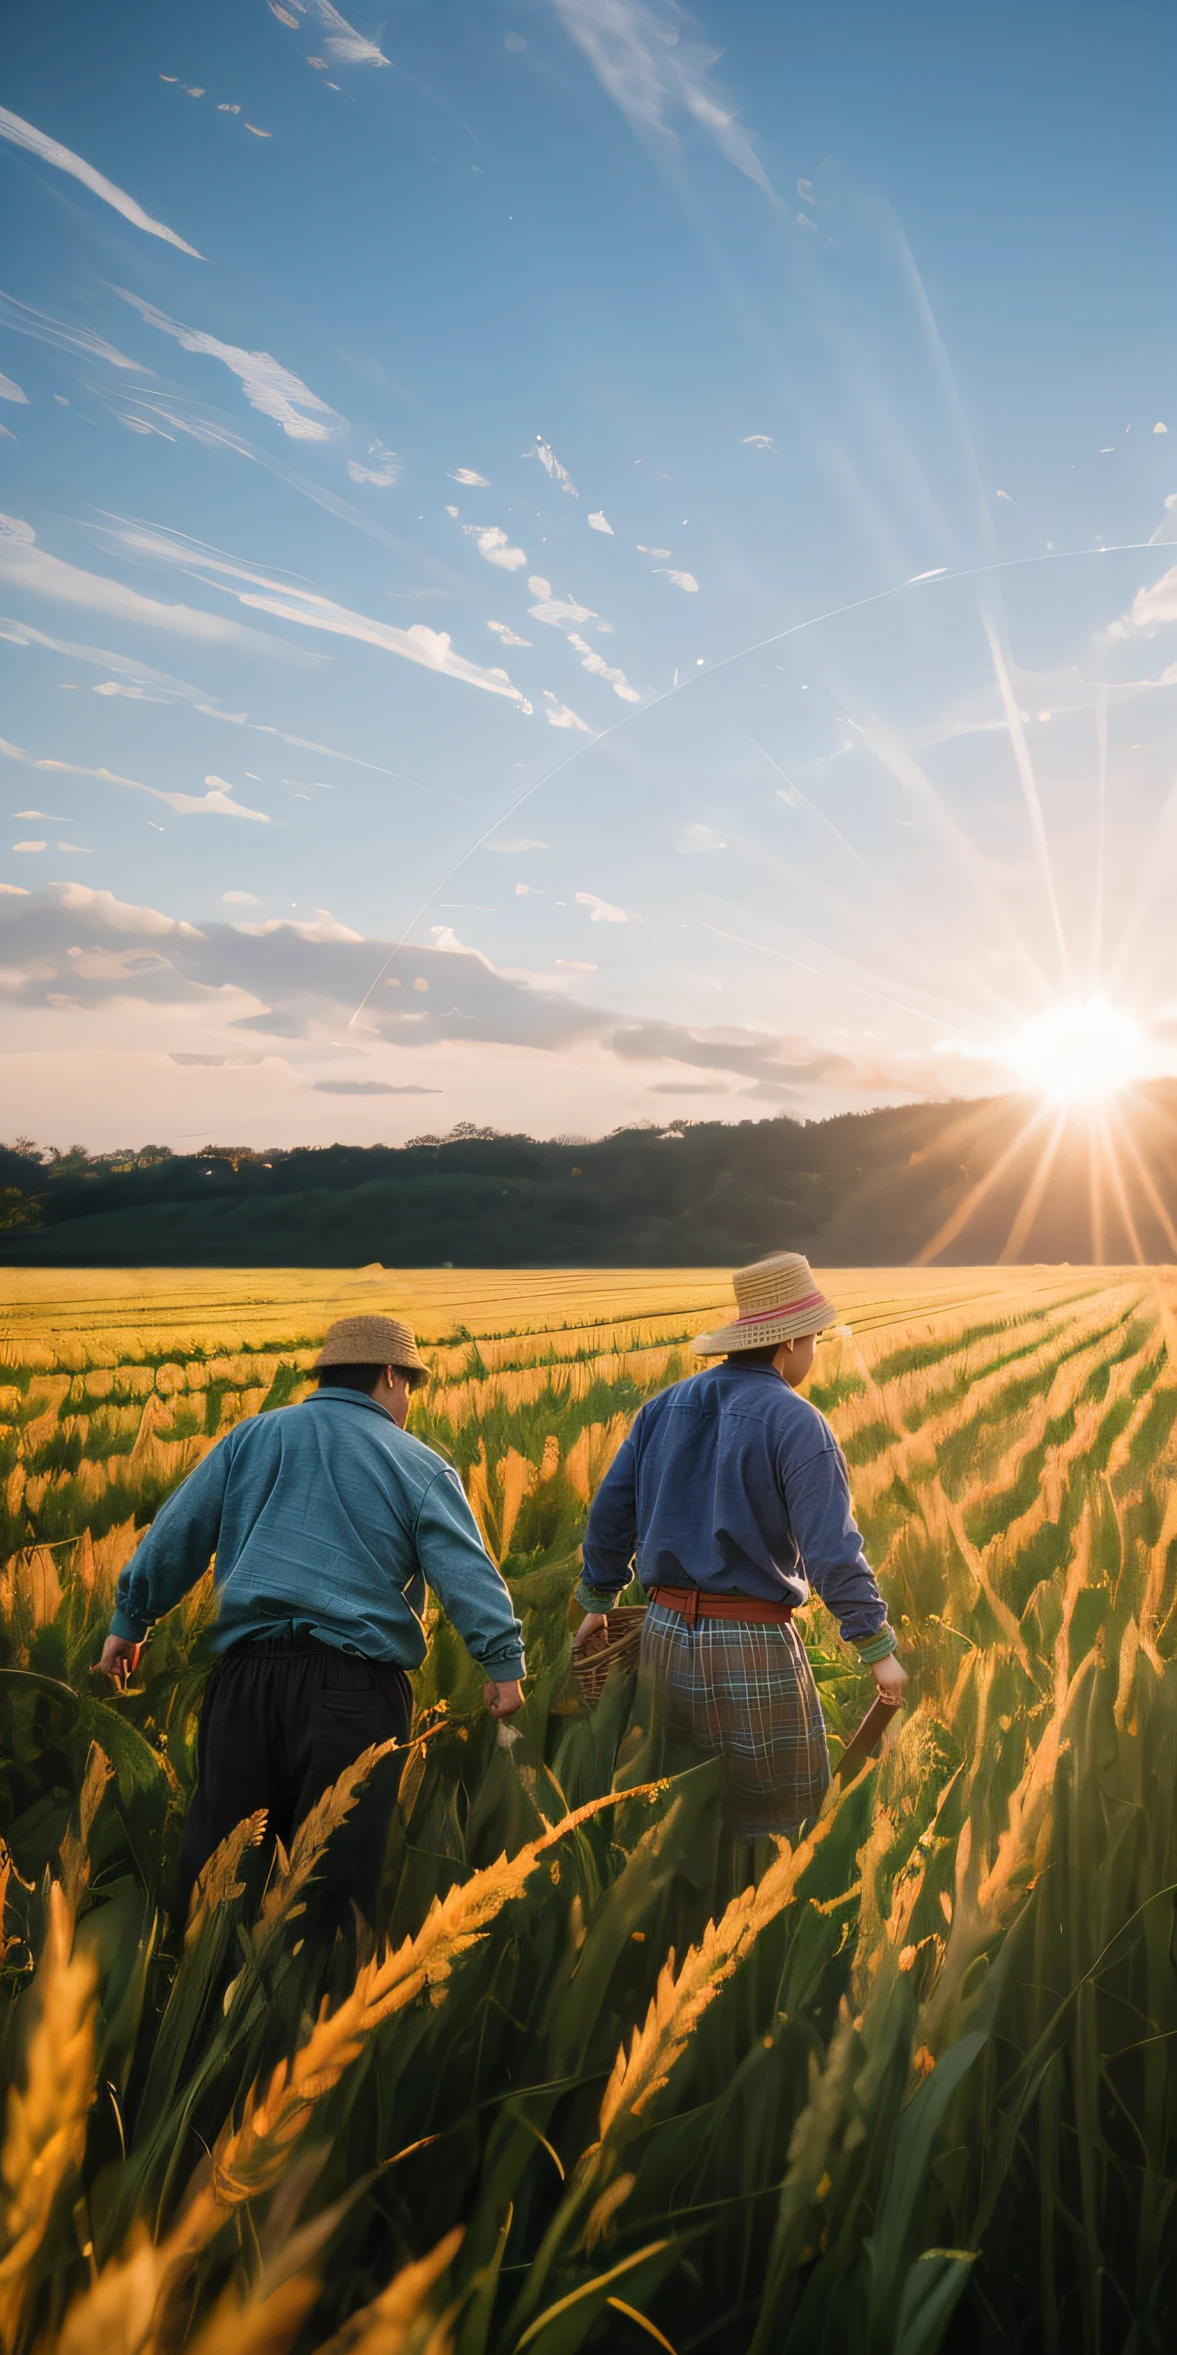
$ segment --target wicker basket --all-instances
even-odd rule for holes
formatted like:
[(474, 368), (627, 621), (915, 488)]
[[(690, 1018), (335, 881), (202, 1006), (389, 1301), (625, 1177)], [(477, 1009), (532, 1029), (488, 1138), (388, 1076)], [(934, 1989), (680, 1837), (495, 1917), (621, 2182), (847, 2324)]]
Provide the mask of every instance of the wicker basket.
[(616, 1606), (605, 1616), (606, 1645), (582, 1658), (573, 1658), (570, 1683), (567, 1689), (567, 1700), (574, 1705), (576, 1700), (589, 1709), (599, 1700), (609, 1676), (615, 1669), (624, 1673), (636, 1664), (645, 1612), (643, 1606)]

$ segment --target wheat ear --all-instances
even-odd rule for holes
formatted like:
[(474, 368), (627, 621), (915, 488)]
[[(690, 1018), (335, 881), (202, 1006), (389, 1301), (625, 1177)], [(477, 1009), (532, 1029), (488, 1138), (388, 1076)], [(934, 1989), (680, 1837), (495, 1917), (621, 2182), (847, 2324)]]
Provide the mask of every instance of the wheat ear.
[(72, 1955), (74, 1912), (68, 1894), (56, 1880), (48, 1886), (48, 1930), (33, 1985), (40, 2009), (29, 2046), (23, 2091), (13, 2086), (8, 2093), (5, 2139), (0, 2164), (0, 2341), (7, 2347), (14, 2337), (31, 2265), (41, 2243), (59, 2188), (82, 2160), (94, 2081), (95, 1971), (90, 1961)]

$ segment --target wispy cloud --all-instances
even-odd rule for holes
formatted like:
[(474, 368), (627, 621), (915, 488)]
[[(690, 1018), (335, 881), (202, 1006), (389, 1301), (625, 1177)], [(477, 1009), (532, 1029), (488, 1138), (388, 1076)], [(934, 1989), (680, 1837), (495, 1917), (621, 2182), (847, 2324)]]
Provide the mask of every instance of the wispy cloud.
[(602, 511), (597, 511), (589, 514), (587, 520), (590, 527), (600, 533), (610, 536), (614, 536), (613, 527), (609, 524)]
[(755, 150), (751, 137), (708, 79), (718, 53), (705, 47), (689, 28), (689, 19), (674, 5), (658, 10), (641, 0), (550, 0), (555, 12), (574, 42), (589, 59), (604, 89), (620, 108), (635, 131), (669, 146), (678, 144), (673, 117), (685, 117), (709, 133), (725, 157), (775, 203), (779, 202)]
[(317, 35), (327, 58), (337, 67), (388, 66), (391, 62), (375, 44), (357, 32), (327, 0), (268, 0), (271, 12), (279, 21), (295, 29), (299, 29), (299, 19), (308, 20), (318, 28)]
[(722, 850), (727, 847), (726, 840), (714, 828), (702, 823), (689, 823), (682, 828), (676, 846), (681, 856), (709, 851)]
[(58, 559), (36, 545), (32, 528), (20, 520), (0, 518), (0, 576), (25, 590), (57, 601), (98, 610), (110, 617), (165, 630), (210, 644), (279, 648), (282, 642), (223, 618), (182, 604), (166, 604), (146, 596), (105, 575), (92, 573)]
[(579, 731), (591, 736), (593, 730), (572, 708), (563, 703), (549, 690), (544, 690), (547, 705), (546, 716), (550, 724), (557, 728)]
[(632, 919), (629, 912), (590, 892), (581, 891), (575, 894), (576, 902), (590, 909), (590, 920), (597, 923), (628, 924)]
[[(698, 583), (694, 576), (688, 571), (665, 568), (665, 576), (670, 580), (672, 584), (689, 593), (698, 593)], [(662, 571), (664, 568), (656, 567), (656, 571)]]
[(528, 609), (532, 619), (566, 631), (585, 622), (598, 618), (593, 610), (582, 606), (572, 597), (561, 600), (553, 597), (551, 584), (540, 575), (529, 577), (528, 588), (540, 601)]
[(771, 450), (775, 448), (773, 436), (760, 433), (753, 433), (741, 437), (743, 446), (751, 446), (761, 450)]
[(240, 380), (246, 399), (255, 410), (276, 422), (291, 439), (326, 442), (343, 430), (345, 421), (297, 376), (265, 352), (252, 352), (180, 323), (141, 298), (121, 288), (115, 290), (140, 313), (146, 323), (173, 338), (184, 350), (216, 359)]
[(1177, 567), (1173, 567), (1149, 588), (1141, 588), (1136, 595), (1129, 613), (1121, 620), (1112, 623), (1109, 634), (1114, 638), (1125, 638), (1131, 629), (1149, 629), (1157, 624), (1177, 621)]
[(569, 632), (568, 642), (582, 657), (582, 668), (611, 685), (615, 694), (624, 701), (634, 704), (641, 702), (641, 695), (628, 680), (622, 668), (608, 666), (598, 651), (593, 648), (579, 635)]
[(488, 620), (487, 627), (498, 636), (502, 645), (506, 647), (528, 647), (533, 643), (511, 629), (509, 625), (495, 620)]
[(481, 845), (483, 850), (513, 854), (519, 854), (530, 851), (549, 849), (550, 845), (537, 838), (512, 837), (487, 841)]
[[(135, 552), (211, 575), (220, 583), (227, 582), (242, 605), (310, 629), (367, 643), (441, 674), (511, 700), (529, 717), (533, 708), (501, 667), (485, 668), (457, 654), (448, 635), (418, 623), (404, 630), (351, 610), (301, 586), (271, 577), (180, 534), (122, 525), (116, 535), (120, 544)], [(0, 541), (0, 574), (3, 570), (4, 548)]]
[(212, 815), (270, 823), (268, 815), (233, 800), (234, 786), (213, 774), (205, 778), (206, 792), (202, 797), (158, 788), (101, 767), (89, 767), (54, 758), (34, 756), (21, 747), (0, 738), (0, 756), (36, 771), (81, 777), (145, 794), (168, 805), (177, 816)]
[(165, 241), (194, 258), (204, 259), (198, 251), (170, 228), (148, 215), (135, 199), (106, 178), (84, 159), (7, 109), (0, 107), (0, 137), (74, 178), (141, 230)]
[(443, 1093), (441, 1089), (415, 1084), (398, 1085), (375, 1081), (337, 1080), (326, 1079), (312, 1082), (314, 1092), (344, 1096), (361, 1097), (410, 1095), (414, 1096), (437, 1095)]
[(378, 487), (394, 487), (402, 471), (400, 459), (378, 439), (369, 447), (366, 464), (350, 459), (346, 468), (352, 481), (358, 484), (368, 484)]
[[(0, 325), (49, 346), (73, 352), (87, 359), (95, 359), (119, 370), (138, 370), (140, 365), (89, 329), (70, 326), (0, 291)], [(4, 397), (26, 399), (19, 389)]]
[(578, 498), (579, 494), (567, 470), (541, 435), (536, 435), (536, 455), (547, 474), (567, 496)]
[(449, 479), (468, 487), (489, 487), (487, 479), (472, 469), (462, 467), (455, 470), (449, 475)]
[(11, 402), (27, 405), (27, 397), (22, 388), (13, 380), (0, 372), (0, 397)]
[(487, 562), (509, 571), (515, 571), (526, 564), (527, 558), (524, 550), (511, 545), (507, 533), (499, 527), (481, 527), (477, 525), (463, 525), (465, 535), (475, 537), (479, 552)]

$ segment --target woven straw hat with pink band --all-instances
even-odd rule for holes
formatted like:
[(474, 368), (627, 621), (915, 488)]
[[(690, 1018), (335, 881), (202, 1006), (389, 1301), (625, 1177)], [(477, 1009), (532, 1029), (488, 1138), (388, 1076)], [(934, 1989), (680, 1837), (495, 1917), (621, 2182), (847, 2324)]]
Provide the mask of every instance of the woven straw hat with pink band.
[(815, 1334), (834, 1321), (836, 1310), (816, 1284), (807, 1260), (801, 1253), (780, 1252), (735, 1272), (732, 1279), (738, 1311), (736, 1319), (720, 1329), (694, 1337), (691, 1348), (701, 1357), (719, 1356)]

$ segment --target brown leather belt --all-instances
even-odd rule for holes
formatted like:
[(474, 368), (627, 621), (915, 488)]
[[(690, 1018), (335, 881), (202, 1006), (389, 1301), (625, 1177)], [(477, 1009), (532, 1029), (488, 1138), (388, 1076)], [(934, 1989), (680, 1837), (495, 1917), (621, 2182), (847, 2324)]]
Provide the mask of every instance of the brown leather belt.
[(736, 1594), (706, 1594), (696, 1588), (685, 1590), (659, 1587), (649, 1590), (651, 1600), (681, 1613), (693, 1627), (700, 1618), (736, 1620), (752, 1624), (784, 1625), (792, 1620), (793, 1606), (755, 1599)]

